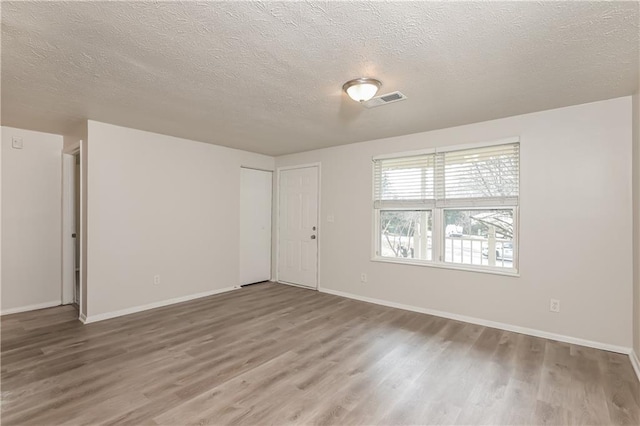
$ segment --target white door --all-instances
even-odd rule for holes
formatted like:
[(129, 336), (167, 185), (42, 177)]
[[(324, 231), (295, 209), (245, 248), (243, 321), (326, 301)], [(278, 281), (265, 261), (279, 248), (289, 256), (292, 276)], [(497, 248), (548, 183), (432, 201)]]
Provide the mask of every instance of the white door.
[(80, 158), (80, 154), (78, 153), (74, 155), (75, 170), (74, 185), (74, 237), (74, 247), (75, 251), (74, 264), (74, 284), (73, 299), (75, 304), (79, 306), (80, 300), (80, 229), (81, 231), (80, 223), (81, 217), (80, 210), (81, 202), (80, 204), (81, 196), (80, 185), (81, 181)]
[(278, 273), (278, 280), (284, 282), (315, 288), (317, 287), (318, 219), (318, 166), (286, 170), (281, 170), (279, 178), (279, 222)]
[(270, 280), (271, 276), (271, 221), (272, 199), (272, 172), (250, 169), (241, 167), (240, 214), (240, 285), (248, 284)]
[(62, 212), (63, 216), (62, 247), (62, 304), (70, 304), (75, 302), (74, 291), (75, 293), (76, 265), (75, 261), (76, 255), (76, 239), (74, 235), (76, 234), (76, 197), (75, 190), (77, 177), (75, 173), (75, 156), (70, 154), (63, 154), (63, 191), (62, 195), (63, 199)]

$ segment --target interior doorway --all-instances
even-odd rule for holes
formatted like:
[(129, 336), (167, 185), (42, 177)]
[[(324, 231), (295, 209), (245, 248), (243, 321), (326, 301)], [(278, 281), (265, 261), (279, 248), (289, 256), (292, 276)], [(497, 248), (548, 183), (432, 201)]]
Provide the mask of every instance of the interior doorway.
[(82, 164), (83, 160), (81, 148), (82, 140), (74, 147), (65, 149), (62, 156), (62, 175), (63, 179), (62, 186), (62, 277), (61, 299), (63, 305), (73, 305), (78, 309), (79, 315), (83, 312), (83, 300), (82, 296), (83, 290), (82, 258), (83, 236), (82, 228), (83, 220), (82, 213), (83, 193), (83, 169)]
[(78, 152), (74, 154), (74, 209), (73, 213), (74, 219), (74, 228), (72, 233), (72, 237), (74, 241), (74, 276), (73, 299), (73, 304), (77, 307), (79, 307), (80, 293), (80, 241), (78, 237), (80, 230), (80, 153)]

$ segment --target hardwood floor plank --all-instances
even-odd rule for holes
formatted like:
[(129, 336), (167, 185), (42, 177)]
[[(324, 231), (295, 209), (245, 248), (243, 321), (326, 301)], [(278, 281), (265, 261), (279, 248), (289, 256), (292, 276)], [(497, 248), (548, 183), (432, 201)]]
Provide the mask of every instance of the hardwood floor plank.
[(66, 306), (4, 316), (1, 320), (1, 419), (3, 425), (101, 424), (112, 425), (206, 424), (233, 425), (490, 424), (640, 424), (640, 387), (627, 356), (352, 300), (293, 287), (266, 282), (235, 291), (82, 326), (74, 309)]
[[(534, 410), (530, 424), (539, 425), (548, 425), (552, 426), (557, 425), (568, 425), (581, 424), (575, 422), (570, 411), (562, 407), (553, 405), (543, 401), (536, 401), (536, 406)], [(607, 422), (601, 424), (608, 424), (608, 420)]]
[[(622, 425), (640, 425), (640, 408), (638, 405), (638, 399), (636, 394), (638, 387), (633, 376), (633, 372), (627, 357), (620, 354), (607, 353), (607, 361), (601, 365), (604, 379), (602, 382), (604, 389), (605, 397), (605, 401), (609, 410), (609, 416), (612, 423)], [(633, 380), (634, 384), (630, 384)]]

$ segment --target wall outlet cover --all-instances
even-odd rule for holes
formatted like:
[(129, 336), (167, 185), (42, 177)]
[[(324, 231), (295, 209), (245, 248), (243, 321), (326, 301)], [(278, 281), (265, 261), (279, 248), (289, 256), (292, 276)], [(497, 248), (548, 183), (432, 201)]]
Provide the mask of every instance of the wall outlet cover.
[(22, 149), (23, 147), (23, 139), (19, 137), (13, 137), (12, 140), (12, 148), (17, 149)]

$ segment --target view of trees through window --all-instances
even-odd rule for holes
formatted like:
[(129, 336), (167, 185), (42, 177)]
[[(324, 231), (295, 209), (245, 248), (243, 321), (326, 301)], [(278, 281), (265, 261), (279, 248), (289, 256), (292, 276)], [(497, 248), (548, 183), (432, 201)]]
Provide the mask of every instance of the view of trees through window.
[[(513, 267), (513, 209), (483, 209), (477, 210), (445, 209), (443, 222), (444, 244), (442, 249), (444, 262), (477, 265), (489, 265), (508, 268)], [(380, 215), (380, 256), (422, 260), (433, 260), (432, 217), (432, 210), (381, 210)]]
[(380, 239), (381, 255), (385, 257), (399, 257), (426, 260), (432, 260), (432, 243), (431, 232), (432, 222), (431, 211), (386, 210), (381, 212), (380, 220), (381, 226)]
[(490, 265), (511, 268), (513, 261), (513, 209), (489, 209), (479, 210), (445, 209), (444, 214), (445, 239), (443, 250), (445, 262), (479, 265)]

